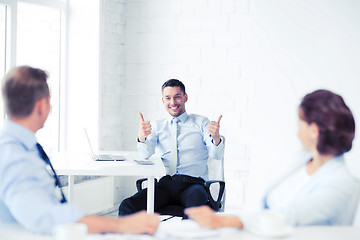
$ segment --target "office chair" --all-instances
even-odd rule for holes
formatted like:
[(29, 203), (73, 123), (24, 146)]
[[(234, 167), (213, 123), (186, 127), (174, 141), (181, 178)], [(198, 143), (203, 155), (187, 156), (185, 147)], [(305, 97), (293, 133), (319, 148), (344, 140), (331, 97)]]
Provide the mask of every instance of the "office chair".
[[(224, 167), (224, 159), (209, 159), (208, 164), (209, 180), (204, 183), (205, 188), (208, 194), (209, 198), (207, 205), (211, 207), (215, 211), (224, 212), (225, 194)], [(180, 205), (168, 205), (161, 208), (155, 211), (161, 215), (169, 215), (181, 217), (184, 217), (184, 207)], [(137, 179), (136, 184), (137, 190), (140, 191), (144, 188), (143, 184), (148, 178)], [(225, 145), (225, 138), (221, 135), (222, 142), (223, 140)], [(155, 184), (157, 183), (157, 179), (155, 179)]]

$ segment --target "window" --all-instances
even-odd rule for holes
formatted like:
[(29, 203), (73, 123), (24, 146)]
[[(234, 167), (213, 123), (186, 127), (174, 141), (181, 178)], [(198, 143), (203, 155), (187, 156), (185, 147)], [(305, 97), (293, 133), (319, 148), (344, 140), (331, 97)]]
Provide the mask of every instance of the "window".
[[(59, 150), (60, 138), (60, 121), (61, 117), (60, 106), (61, 101), (60, 96), (63, 71), (64, 47), (62, 35), (64, 37), (64, 12), (66, 1), (52, 0), (47, 1), (35, 0), (14, 1), (3, 1), (9, 5), (1, 5), (0, 12), (1, 35), (0, 36), (0, 56), (4, 56), (13, 54), (12, 58), (16, 59), (12, 65), (28, 65), (43, 69), (48, 72), (49, 77), (48, 81), (51, 93), (51, 102), (52, 108), (45, 126), (37, 134), (38, 141), (46, 144), (46, 151), (50, 154)], [(11, 22), (11, 27), (16, 33), (9, 38), (5, 35), (10, 35), (3, 26), (5, 26), (7, 22)], [(6, 60), (0, 59), (0, 72), (2, 75), (9, 70), (6, 66)], [(5, 51), (6, 47), (6, 43), (5, 39), (9, 39), (15, 50), (10, 53)], [(7, 9), (12, 9), (11, 14), (17, 16), (10, 19), (9, 15), (5, 14)]]
[(19, 2), (18, 7), (17, 40), (17, 65), (29, 65), (43, 69), (47, 71), (49, 75), (48, 81), (51, 93), (51, 101), (52, 109), (46, 122), (44, 128), (37, 133), (37, 137), (40, 142), (46, 142), (47, 151), (50, 153), (58, 150), (59, 136), (59, 108), (60, 74), (61, 32), (61, 12), (57, 9), (26, 3)]

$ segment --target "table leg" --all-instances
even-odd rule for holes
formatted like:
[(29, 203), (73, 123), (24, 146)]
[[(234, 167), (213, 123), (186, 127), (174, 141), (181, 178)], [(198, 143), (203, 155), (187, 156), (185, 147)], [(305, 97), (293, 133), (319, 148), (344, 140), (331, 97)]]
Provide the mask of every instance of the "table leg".
[(71, 202), (72, 201), (73, 193), (74, 180), (74, 176), (72, 175), (68, 175), (68, 191), (67, 198), (68, 202)]
[(150, 176), (149, 178), (148, 176), (148, 183), (147, 200), (147, 214), (154, 214), (154, 182), (154, 176)]

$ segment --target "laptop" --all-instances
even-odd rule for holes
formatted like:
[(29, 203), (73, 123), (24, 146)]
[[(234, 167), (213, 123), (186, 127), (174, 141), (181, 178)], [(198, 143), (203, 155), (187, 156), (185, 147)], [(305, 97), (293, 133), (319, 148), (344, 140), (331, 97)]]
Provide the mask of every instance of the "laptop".
[(91, 157), (92, 155), (93, 160), (98, 161), (122, 161), (126, 160), (125, 156), (121, 155), (107, 154), (94, 154), (92, 146), (86, 129), (84, 127), (85, 134), (89, 144), (91, 152)]

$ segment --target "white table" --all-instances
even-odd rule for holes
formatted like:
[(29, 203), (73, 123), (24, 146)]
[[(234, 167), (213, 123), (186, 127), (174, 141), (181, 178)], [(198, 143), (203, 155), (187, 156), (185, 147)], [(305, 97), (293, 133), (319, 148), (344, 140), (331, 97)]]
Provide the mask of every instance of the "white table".
[[(299, 227), (295, 228), (292, 234), (286, 237), (277, 239), (296, 240), (320, 240), (324, 239), (329, 240), (353, 240), (360, 239), (360, 227), (355, 227), (343, 226), (339, 227), (335, 226), (331, 227), (325, 226), (321, 226), (317, 227)], [(267, 239), (271, 239), (271, 238), (260, 237), (245, 231), (240, 231), (233, 235), (229, 234), (229, 236), (234, 236), (234, 238), (226, 238), (225, 232), (222, 238), (225, 239), (235, 239), (250, 240)], [(277, 238), (272, 238), (273, 240)]]
[[(295, 228), (293, 232), (290, 236), (279, 239), (290, 240), (320, 240), (324, 239), (329, 240), (356, 240), (360, 239), (360, 227), (331, 227), (322, 226), (318, 227), (301, 227)], [(2, 240), (55, 240), (55, 236), (44, 235), (31, 233), (18, 226), (4, 225), (0, 225), (0, 236)], [(217, 236), (212, 237), (186, 238), (180, 238), (184, 239), (219, 240), (235, 240), (239, 239), (244, 240), (257, 240), (276, 239), (274, 238), (268, 238), (260, 237), (245, 231), (232, 229), (230, 230), (225, 229), (221, 230), (214, 230), (219, 232)], [(164, 238), (164, 235), (160, 236), (158, 233), (154, 236), (144, 235), (132, 236), (120, 234), (89, 234), (86, 240), (106, 240), (110, 239), (115, 240), (141, 239), (148, 240), (154, 240), (173, 239), (171, 238)], [(178, 227), (178, 231), (184, 230), (181, 223), (175, 223)], [(158, 231), (161, 231), (161, 229), (164, 225), (170, 223), (162, 222)]]
[(35, 234), (28, 231), (18, 225), (12, 225), (8, 224), (4, 225), (0, 224), (0, 239), (3, 240), (55, 240), (55, 237), (39, 234)]
[(154, 165), (140, 165), (134, 162), (134, 159), (141, 159), (136, 151), (123, 151), (121, 152), (112, 152), (110, 153), (123, 155), (126, 157), (126, 161), (94, 161), (89, 154), (78, 154), (62, 153), (52, 157), (51, 160), (58, 175), (68, 175), (68, 201), (71, 201), (73, 193), (74, 175), (105, 176), (146, 176), (148, 179), (147, 204), (147, 210), (148, 214), (154, 214), (154, 176), (163, 176), (166, 172), (163, 163), (159, 157), (154, 156), (149, 159), (155, 163)]
[(283, 236), (280, 238), (275, 238), (260, 236), (245, 230), (230, 228), (214, 229), (202, 228), (195, 222), (191, 220), (172, 219), (168, 221), (161, 222), (154, 239), (184, 239), (229, 240), (236, 239), (247, 240), (276, 239), (297, 240), (320, 240), (324, 239), (329, 240), (360, 240), (360, 226), (355, 227), (349, 226), (320, 226), (298, 227), (293, 228), (289, 235)]

